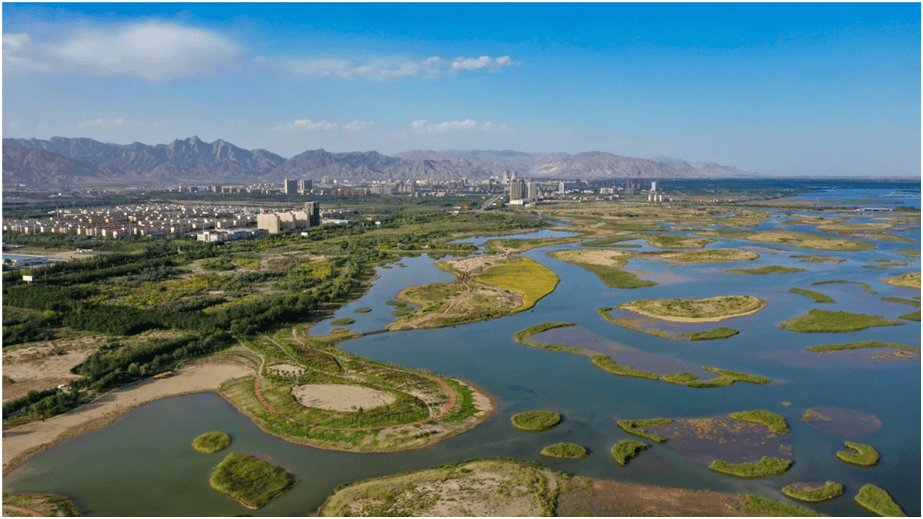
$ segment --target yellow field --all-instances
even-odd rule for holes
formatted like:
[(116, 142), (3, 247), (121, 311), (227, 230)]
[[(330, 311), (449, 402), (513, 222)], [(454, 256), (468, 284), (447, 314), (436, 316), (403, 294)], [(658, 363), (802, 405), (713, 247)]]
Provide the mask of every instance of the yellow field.
[(921, 273), (916, 272), (914, 273), (909, 273), (894, 277), (885, 279), (883, 281), (892, 285), (901, 287), (921, 289)]
[(519, 312), (532, 308), (538, 300), (552, 292), (559, 281), (558, 276), (549, 269), (529, 258), (519, 258), (507, 263), (491, 267), (475, 279), (483, 283), (517, 291), (524, 295), (523, 305), (515, 310)]

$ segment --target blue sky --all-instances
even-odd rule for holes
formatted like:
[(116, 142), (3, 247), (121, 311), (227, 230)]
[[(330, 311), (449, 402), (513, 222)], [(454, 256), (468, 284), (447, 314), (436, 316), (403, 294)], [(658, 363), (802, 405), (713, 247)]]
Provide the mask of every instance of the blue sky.
[(779, 175), (920, 175), (920, 92), (920, 4), (226, 4), (76, 4), (3, 4), (3, 137), (88, 137), (108, 142), (157, 144), (196, 135), (209, 142), (221, 138), (246, 148), (264, 148), (288, 158), (305, 150), (400, 152), (417, 149), (509, 149), (539, 152), (602, 151), (647, 159), (659, 155), (734, 165), (746, 170)]

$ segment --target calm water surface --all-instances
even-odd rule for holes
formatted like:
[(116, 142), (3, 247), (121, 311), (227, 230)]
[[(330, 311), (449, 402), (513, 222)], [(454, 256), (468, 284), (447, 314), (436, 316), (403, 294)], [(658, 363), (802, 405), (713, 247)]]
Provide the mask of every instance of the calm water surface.
[[(846, 334), (804, 334), (778, 329), (778, 323), (816, 308), (876, 314), (894, 318), (913, 309), (909, 306), (881, 301), (881, 297), (920, 295), (917, 291), (892, 287), (879, 279), (920, 269), (917, 258), (909, 266), (884, 270), (861, 268), (875, 258), (905, 259), (894, 251), (919, 245), (879, 241), (877, 250), (836, 254), (726, 239), (708, 247), (742, 247), (758, 252), (762, 258), (749, 262), (676, 266), (660, 261), (631, 260), (627, 266), (661, 285), (638, 290), (609, 289), (589, 271), (548, 257), (547, 250), (580, 247), (576, 244), (536, 249), (523, 254), (553, 269), (562, 279), (557, 289), (526, 313), (453, 328), (377, 334), (342, 343), (341, 348), (372, 358), (468, 379), (493, 394), (501, 410), (482, 427), (428, 448), (407, 453), (360, 455), (332, 452), (291, 444), (263, 432), (214, 393), (169, 398), (137, 408), (113, 424), (40, 453), (4, 479), (4, 491), (55, 492), (73, 498), (82, 514), (102, 516), (147, 515), (301, 515), (314, 511), (337, 486), (367, 478), (477, 458), (501, 457), (533, 460), (561, 471), (620, 481), (763, 495), (785, 500), (777, 489), (799, 480), (833, 480), (846, 485), (846, 496), (812, 508), (829, 515), (868, 515), (851, 498), (867, 482), (885, 488), (911, 516), (920, 515), (920, 360), (879, 363), (856, 362), (839, 369), (825, 368), (823, 355), (800, 363), (786, 362), (813, 344), (881, 340), (920, 347), (920, 325), (916, 322)], [(656, 445), (623, 468), (613, 462), (608, 452), (615, 442), (629, 437), (614, 424), (622, 418), (699, 417), (752, 409), (768, 409), (787, 417), (794, 436), (795, 465), (784, 475), (750, 481), (720, 476), (677, 455), (666, 445)], [(738, 384), (727, 388), (695, 389), (661, 382), (613, 376), (594, 367), (586, 357), (529, 348), (512, 341), (515, 331), (546, 321), (573, 321), (604, 337), (645, 350), (691, 362), (772, 377), (772, 385)], [(677, 342), (621, 328), (599, 318), (594, 309), (640, 298), (697, 298), (730, 294), (753, 294), (768, 300), (768, 307), (757, 314), (720, 323), (741, 330), (740, 335), (720, 341)], [(224, 456), (197, 454), (189, 444), (196, 435), (212, 430), (226, 430), (234, 439), (230, 450), (267, 454), (293, 471), (301, 481), (285, 495), (258, 511), (247, 510), (207, 487), (209, 472)], [(843, 449), (842, 439), (817, 432), (799, 419), (807, 407), (829, 405), (875, 413), (884, 423), (883, 429), (861, 440), (881, 451), (881, 462), (871, 469), (840, 463), (834, 452)], [(393, 307), (383, 304), (406, 286), (452, 279), (424, 257), (402, 259), (405, 266), (379, 270), (380, 277), (365, 297), (340, 309), (335, 317), (355, 318), (350, 330), (375, 331), (393, 320)], [(534, 409), (555, 409), (566, 417), (561, 427), (542, 433), (524, 433), (508, 425), (511, 414)], [(582, 460), (549, 460), (537, 454), (542, 447), (563, 440), (588, 446), (591, 456)], [(795, 265), (808, 272), (759, 276), (736, 276), (722, 271), (771, 264)], [(793, 287), (810, 288), (832, 296), (837, 303), (820, 305), (787, 290)], [(791, 254), (826, 254), (849, 259), (841, 264), (798, 263)], [(835, 284), (811, 287), (811, 281), (844, 279), (867, 282), (878, 294), (868, 294), (858, 285)], [(370, 314), (354, 314), (353, 308), (372, 307)], [(327, 333), (328, 322), (316, 326), (315, 333)], [(920, 239), (919, 229), (904, 234)], [(552, 230), (527, 236), (551, 236)]]

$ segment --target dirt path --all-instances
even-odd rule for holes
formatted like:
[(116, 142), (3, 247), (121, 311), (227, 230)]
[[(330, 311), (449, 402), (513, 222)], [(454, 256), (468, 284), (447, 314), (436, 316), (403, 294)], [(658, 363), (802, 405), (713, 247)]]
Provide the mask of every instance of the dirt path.
[(35, 517), (45, 517), (45, 516), (35, 511), (19, 507), (8, 505), (3, 505), (3, 509), (8, 509)]
[(251, 369), (229, 361), (225, 363), (211, 363), (184, 367), (171, 377), (160, 379), (146, 379), (138, 383), (112, 391), (93, 401), (69, 412), (48, 419), (11, 428), (3, 432), (3, 475), (7, 474), (37, 453), (62, 441), (108, 425), (132, 409), (159, 399), (193, 393), (215, 391), (225, 381), (252, 373)]
[(408, 322), (400, 325), (400, 329), (415, 328), (421, 324), (425, 323), (439, 317), (445, 316), (451, 309), (460, 304), (466, 299), (470, 297), (471, 289), (467, 282), (468, 269), (466, 268), (460, 283), (466, 289), (456, 297), (442, 312), (421, 317), (415, 321)]

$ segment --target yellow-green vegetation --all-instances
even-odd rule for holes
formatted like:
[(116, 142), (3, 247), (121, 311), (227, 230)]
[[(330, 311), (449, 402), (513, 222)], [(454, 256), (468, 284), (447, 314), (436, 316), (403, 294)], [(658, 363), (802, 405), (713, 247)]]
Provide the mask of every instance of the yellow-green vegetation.
[(659, 259), (681, 263), (719, 263), (724, 262), (747, 261), (758, 259), (760, 255), (755, 252), (743, 249), (736, 249), (718, 248), (716, 249), (706, 249), (694, 251), (676, 252), (672, 252), (651, 256), (654, 259)]
[(855, 284), (863, 287), (863, 290), (867, 293), (874, 294), (878, 293), (870, 287), (867, 283), (855, 281), (841, 280), (830, 280), (828, 281), (824, 281), (812, 282), (811, 285), (839, 284)]
[(918, 310), (897, 316), (901, 319), (912, 321), (921, 321), (921, 310)]
[[(38, 513), (45, 517), (75, 517), (80, 516), (72, 501), (59, 495), (48, 493), (3, 493), (2, 505), (21, 508), (33, 511)], [(21, 513), (11, 510), (4, 510), (3, 515), (8, 517), (23, 516), (28, 516), (29, 514)]]
[(490, 251), (504, 253), (521, 253), (535, 248), (556, 245), (562, 245), (582, 240), (581, 236), (574, 237), (550, 238), (523, 238), (501, 239), (490, 240), (483, 245)]
[(823, 515), (813, 511), (799, 506), (762, 497), (753, 495), (746, 495), (746, 501), (741, 508), (744, 513), (781, 517), (820, 517)]
[(824, 352), (874, 348), (891, 348), (916, 353), (920, 353), (921, 349), (894, 343), (889, 343), (878, 341), (866, 341), (859, 342), (840, 344), (815, 345), (807, 347), (808, 350), (814, 352)]
[(767, 274), (782, 273), (805, 272), (806, 269), (791, 267), (786, 267), (778, 265), (770, 265), (751, 269), (732, 269), (726, 270), (726, 272), (741, 275), (762, 275)]
[(677, 333), (645, 324), (642, 319), (634, 319), (625, 317), (619, 318), (613, 317), (608, 313), (613, 309), (610, 307), (597, 308), (597, 313), (609, 322), (615, 324), (643, 333), (655, 336), (681, 341), (689, 340), (694, 341), (725, 339), (739, 334), (738, 330), (726, 327), (718, 327), (713, 329), (691, 332)]
[(836, 454), (839, 459), (847, 463), (864, 467), (870, 467), (876, 465), (880, 458), (878, 451), (871, 446), (854, 442), (846, 441), (845, 446), (852, 451), (838, 451)]
[(479, 460), (378, 478), (350, 484), (340, 488), (319, 508), (318, 515), (335, 517), (346, 516), (388, 516), (419, 517), (436, 516), (517, 517), (551, 516), (555, 512), (556, 484), (549, 479), (555, 476), (539, 465), (511, 460)]
[(806, 422), (810, 422), (815, 420), (822, 421), (829, 421), (832, 419), (830, 417), (813, 409), (809, 409), (804, 412), (802, 416), (802, 420)]
[(847, 260), (845, 258), (841, 258), (823, 255), (806, 255), (803, 254), (799, 255), (792, 255), (789, 257), (799, 259), (800, 262), (813, 263), (833, 263), (838, 264)]
[(901, 508), (886, 491), (872, 484), (867, 484), (862, 487), (854, 499), (861, 506), (881, 516), (888, 517), (907, 517)]
[(295, 483), (294, 477), (281, 468), (240, 453), (231, 453), (212, 471), (209, 481), (212, 488), (236, 500), (246, 507), (252, 509), (260, 508), (285, 491)]
[(643, 442), (632, 440), (623, 440), (616, 443), (611, 449), (611, 453), (616, 462), (621, 466), (625, 466), (630, 458), (634, 457), (639, 452), (648, 449), (649, 445)]
[(653, 373), (635, 369), (630, 366), (617, 364), (610, 357), (603, 355), (594, 355), (590, 358), (596, 366), (614, 375), (659, 380), (695, 388), (709, 388), (730, 386), (736, 382), (746, 382), (756, 384), (768, 384), (772, 380), (766, 377), (751, 375), (702, 365), (702, 369), (721, 375), (718, 377), (703, 381), (698, 380), (698, 376), (691, 373), (678, 373), (659, 375)]
[(810, 290), (798, 288), (792, 288), (788, 291), (794, 293), (806, 296), (810, 298), (817, 303), (833, 303), (836, 301), (831, 297), (822, 293)]
[(718, 321), (730, 318), (753, 314), (764, 308), (767, 303), (763, 300), (753, 296), (734, 295), (730, 296), (721, 296), (699, 299), (657, 299), (632, 301), (620, 304), (619, 308), (646, 316), (670, 321), (685, 322), (701, 322)]
[(905, 323), (900, 320), (890, 319), (879, 316), (841, 311), (829, 311), (813, 309), (806, 314), (788, 320), (779, 324), (779, 328), (805, 333), (836, 333), (858, 331), (873, 327), (901, 325)]
[(917, 307), (918, 309), (921, 305), (921, 301), (917, 300), (898, 297), (885, 297), (881, 300), (886, 301), (893, 302)]
[(871, 243), (791, 231), (772, 231), (760, 232), (738, 231), (705, 231), (696, 233), (701, 236), (717, 236), (763, 243), (771, 243), (809, 249), (836, 251), (858, 251), (874, 249), (875, 245)]
[(742, 422), (754, 423), (766, 426), (773, 433), (785, 433), (789, 431), (788, 425), (784, 417), (772, 412), (764, 410), (739, 412), (731, 414), (729, 418)]
[(714, 240), (706, 238), (696, 238), (684, 236), (668, 234), (645, 234), (646, 241), (652, 246), (657, 248), (678, 249), (700, 249), (713, 242)]
[(193, 440), (192, 445), (195, 450), (202, 453), (211, 454), (222, 450), (228, 447), (231, 442), (229, 435), (223, 432), (216, 431), (202, 434)]
[(672, 419), (659, 418), (657, 419), (629, 420), (618, 420), (617, 425), (625, 431), (630, 434), (654, 441), (658, 443), (663, 443), (667, 441), (667, 438), (660, 436), (656, 434), (641, 430), (640, 427), (646, 427), (668, 425), (672, 423)]
[(571, 250), (549, 251), (548, 256), (563, 261), (575, 264), (596, 275), (610, 288), (631, 289), (656, 286), (656, 282), (640, 279), (633, 273), (623, 269), (631, 255), (628, 251), (602, 250)]
[(570, 443), (557, 443), (543, 448), (540, 453), (546, 457), (567, 459), (574, 458), (584, 458), (588, 455), (586, 448), (576, 444)]
[(360, 308), (356, 308), (352, 311), (355, 313), (368, 313), (372, 311), (372, 308), (368, 307), (358, 307)]
[(921, 249), (898, 249), (896, 252), (902, 256), (909, 257), (921, 257)]
[(557, 344), (545, 343), (538, 341), (532, 339), (532, 336), (551, 329), (577, 326), (573, 323), (557, 322), (545, 322), (516, 332), (514, 338), (518, 343), (532, 347), (544, 349), (552, 351), (561, 351), (571, 353), (583, 354), (584, 350), (563, 344)]
[(355, 323), (355, 320), (351, 318), (342, 318), (334, 320), (329, 323), (334, 326), (341, 326), (350, 325)]
[(781, 474), (787, 471), (793, 463), (791, 460), (786, 460), (764, 456), (760, 461), (740, 463), (731, 463), (721, 460), (715, 460), (708, 466), (711, 470), (719, 473), (742, 478), (758, 478), (772, 476)]
[(635, 235), (628, 235), (626, 236), (620, 236), (601, 239), (584, 241), (580, 243), (581, 246), (590, 247), (605, 247), (616, 246), (623, 242), (636, 240), (640, 238)]
[(890, 278), (883, 279), (884, 282), (895, 286), (901, 287), (921, 289), (921, 272), (913, 272), (904, 274)]
[(517, 291), (524, 294), (523, 305), (515, 310), (519, 312), (532, 308), (539, 300), (552, 292), (559, 281), (558, 276), (548, 268), (529, 258), (517, 258), (511, 261), (490, 267), (484, 273), (477, 277), (477, 281), (487, 284)]
[(517, 429), (529, 432), (539, 432), (549, 430), (555, 427), (561, 422), (562, 418), (560, 414), (552, 411), (529, 411), (527, 412), (519, 413), (511, 417), (511, 423)]
[(728, 338), (739, 334), (739, 331), (735, 329), (726, 327), (719, 327), (713, 329), (696, 332), (688, 332), (684, 334), (687, 337), (692, 341), (698, 341), (722, 339)]
[(783, 487), (781, 490), (785, 495), (791, 498), (807, 502), (817, 502), (824, 501), (838, 497), (843, 494), (844, 490), (843, 485), (832, 481), (827, 481), (823, 487), (812, 488), (804, 484), (794, 484)]

